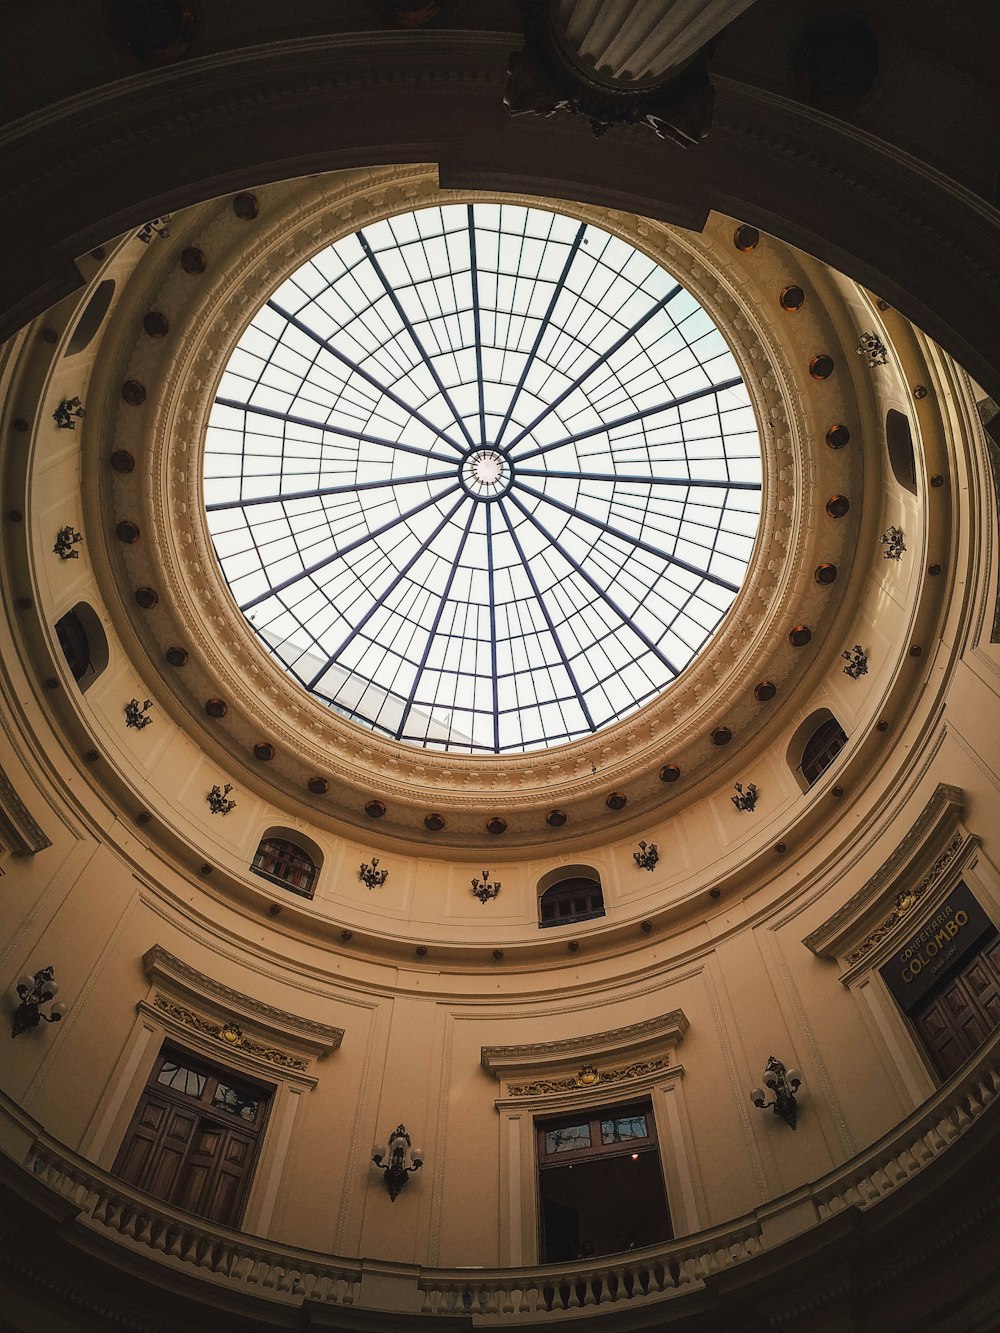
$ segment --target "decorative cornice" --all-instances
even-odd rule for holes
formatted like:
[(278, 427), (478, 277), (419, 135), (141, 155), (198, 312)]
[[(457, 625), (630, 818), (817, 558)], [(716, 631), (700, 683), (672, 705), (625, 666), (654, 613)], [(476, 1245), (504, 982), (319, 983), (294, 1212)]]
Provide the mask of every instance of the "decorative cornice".
[[(150, 980), (161, 985), (175, 996), (180, 995), (183, 1004), (170, 997), (169, 1003), (178, 1009), (189, 1009), (202, 1025), (193, 1022), (187, 1024), (209, 1035), (216, 1036), (226, 1020), (235, 1020), (270, 1039), (263, 1043), (245, 1036), (243, 1049), (248, 1050), (250, 1041), (263, 1046), (279, 1046), (290, 1042), (303, 1048), (308, 1056), (321, 1057), (339, 1048), (344, 1035), (343, 1029), (316, 1022), (277, 1008), (226, 986), (178, 959), (161, 946), (155, 945), (144, 954), (142, 960), (145, 973)], [(207, 1004), (223, 1010), (223, 1018), (218, 1022), (197, 1012)], [(160, 996), (153, 1002), (166, 1013), (167, 1005), (159, 1003)], [(171, 1010), (173, 1016), (184, 1023), (188, 1020)], [(216, 1025), (212, 1032), (204, 1024)]]
[[(869, 931), (873, 934), (882, 927), (907, 895), (915, 892), (912, 884), (900, 884), (891, 908), (888, 900), (899, 880), (918, 878), (922, 896), (968, 840), (958, 836), (958, 844), (950, 854), (940, 851), (942, 839), (949, 838), (948, 848), (955, 842), (954, 831), (964, 807), (962, 789), (939, 783), (921, 813), (897, 847), (868, 880), (843, 906), (801, 942), (814, 953), (833, 959), (846, 955)], [(880, 909), (883, 917), (881, 924), (873, 924), (872, 917)], [(937, 859), (927, 869), (927, 862), (936, 855)]]
[(310, 1064), (308, 1059), (259, 1042), (246, 1035), (235, 1025), (229, 1022), (210, 1019), (158, 992), (154, 998), (153, 1007), (175, 1021), (201, 1034), (214, 1038), (229, 1050), (236, 1050), (284, 1069), (305, 1072)]
[(579, 1076), (566, 1078), (544, 1079), (522, 1084), (508, 1084), (506, 1091), (508, 1097), (533, 1096), (574, 1091), (583, 1088), (599, 1087), (649, 1077), (670, 1068), (669, 1056), (634, 1062), (626, 1066), (595, 1072), (596, 1078), (583, 1082)]
[(0, 838), (15, 852), (32, 855), (51, 846), (51, 842), (30, 813), (16, 791), (6, 771), (0, 765)]
[[(506, 1046), (481, 1047), (481, 1063), (484, 1069), (500, 1078), (529, 1074), (543, 1070), (560, 1084), (560, 1088), (581, 1086), (575, 1078), (559, 1079), (558, 1070), (598, 1061), (626, 1060), (632, 1068), (641, 1060), (666, 1069), (670, 1054), (683, 1038), (689, 1026), (687, 1018), (680, 1009), (641, 1022), (598, 1033), (552, 1041)], [(605, 1070), (609, 1082), (624, 1075), (621, 1069)], [(656, 1051), (664, 1052), (666, 1058), (654, 1055)]]
[(949, 844), (918, 883), (911, 889), (904, 889), (896, 895), (892, 908), (880, 923), (866, 935), (857, 948), (848, 953), (847, 962), (853, 965), (890, 934), (899, 923), (936, 883), (945, 869), (956, 857), (966, 844), (961, 834), (957, 832)]

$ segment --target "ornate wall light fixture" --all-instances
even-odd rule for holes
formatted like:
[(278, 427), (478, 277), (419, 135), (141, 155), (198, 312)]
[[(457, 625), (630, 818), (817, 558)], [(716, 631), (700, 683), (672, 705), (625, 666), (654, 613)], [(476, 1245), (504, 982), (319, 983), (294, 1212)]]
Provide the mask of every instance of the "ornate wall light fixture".
[(873, 368), (887, 364), (888, 356), (888, 350), (885, 344), (879, 336), (869, 331), (865, 331), (859, 335), (860, 339), (859, 344), (856, 350), (858, 355), (865, 358), (869, 367)]
[(772, 1093), (774, 1099), (771, 1103), (766, 1101), (766, 1094), (762, 1088), (755, 1088), (749, 1093), (752, 1103), (759, 1109), (770, 1109), (794, 1130), (796, 1126), (796, 1094), (802, 1082), (800, 1073), (792, 1068), (788, 1068), (772, 1055), (768, 1059), (762, 1078), (763, 1085)]
[(902, 554), (907, 549), (904, 543), (904, 532), (895, 525), (891, 525), (880, 537), (879, 541), (887, 547), (883, 554), (885, 559), (899, 560)]
[(149, 221), (142, 226), (136, 234), (136, 238), (145, 245), (150, 244), (154, 235), (166, 239), (170, 233), (167, 224), (172, 216), (169, 212)]
[(19, 1003), (13, 1018), (11, 1036), (15, 1037), (25, 1031), (38, 1025), (41, 1020), (51, 1023), (60, 1021), (66, 1012), (66, 1006), (60, 1002), (53, 1004), (48, 1014), (40, 1012), (40, 1006), (53, 1000), (59, 989), (54, 977), (54, 968), (49, 966), (34, 974), (24, 974), (17, 982), (15, 988)]
[(752, 812), (755, 808), (758, 798), (758, 790), (755, 783), (749, 784), (745, 791), (741, 782), (736, 782), (733, 787), (737, 794), (730, 798), (738, 811)]
[(141, 706), (136, 698), (132, 698), (125, 706), (124, 710), (126, 722), (126, 727), (140, 730), (151, 724), (152, 720), (147, 714), (152, 705), (152, 700), (146, 699)]
[(843, 673), (856, 680), (868, 673), (868, 655), (859, 644), (855, 644), (850, 651), (846, 650), (842, 652), (841, 656), (848, 664), (843, 669)]
[(482, 880), (475, 876), (471, 881), (471, 889), (473, 894), (484, 904), (491, 899), (496, 898), (502, 886), (500, 881), (490, 882), (489, 871), (485, 868), (482, 872)]
[(402, 1123), (389, 1135), (386, 1147), (375, 1143), (372, 1153), (372, 1162), (385, 1173), (384, 1177), (391, 1201), (395, 1201), (411, 1174), (420, 1169), (423, 1164), (423, 1155), (421, 1151), (412, 1147), (411, 1139)]
[(373, 857), (370, 866), (367, 862), (361, 864), (359, 870), (359, 877), (366, 885), (369, 890), (382, 886), (387, 879), (389, 873), (387, 869), (378, 869), (379, 863), (379, 858)]
[(75, 530), (70, 526), (65, 526), (58, 531), (53, 550), (63, 560), (79, 558), (79, 552), (72, 548), (83, 541), (81, 533)]
[(233, 784), (227, 782), (222, 789), (215, 783), (206, 797), (211, 813), (225, 815), (237, 806), (236, 800), (228, 799), (228, 795), (233, 789)]
[(639, 851), (633, 853), (633, 858), (638, 868), (653, 871), (660, 858), (656, 843), (648, 845), (644, 840), (640, 840), (638, 845)]
[(75, 430), (77, 421), (86, 415), (81, 399), (77, 396), (69, 399), (62, 399), (51, 416), (59, 429)]

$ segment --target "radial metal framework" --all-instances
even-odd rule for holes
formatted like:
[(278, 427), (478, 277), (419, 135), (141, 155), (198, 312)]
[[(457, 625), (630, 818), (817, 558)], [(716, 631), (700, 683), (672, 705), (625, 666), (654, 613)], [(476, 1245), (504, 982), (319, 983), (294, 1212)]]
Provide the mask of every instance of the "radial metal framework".
[(723, 337), (693, 296), (653, 260), (613, 234), (560, 214), (509, 203), (436, 206), (377, 222), (323, 250), (283, 283), (252, 321), (227, 364), (206, 431), (204, 494), (215, 550), (234, 597), (259, 638), (294, 678), (329, 706), (384, 735), (424, 746), (473, 753), (515, 752), (565, 742), (605, 727), (663, 690), (704, 646), (732, 603), (746, 572), (760, 519), (761, 459), (754, 415), (739, 369)]

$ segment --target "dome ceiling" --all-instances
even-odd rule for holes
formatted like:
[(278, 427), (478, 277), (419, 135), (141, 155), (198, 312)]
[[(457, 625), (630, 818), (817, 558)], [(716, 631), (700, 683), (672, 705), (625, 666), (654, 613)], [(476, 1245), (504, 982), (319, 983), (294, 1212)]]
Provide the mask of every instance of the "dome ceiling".
[[(107, 596), (115, 621), (171, 717), (239, 781), (328, 828), (370, 829), (375, 810), (379, 837), (454, 853), (501, 839), (511, 853), (637, 826), (693, 801), (795, 705), (798, 689), (844, 646), (828, 637), (850, 608), (855, 549), (878, 518), (863, 516), (863, 452), (841, 445), (874, 419), (869, 374), (853, 354), (854, 322), (834, 274), (767, 238), (755, 250), (737, 222), (717, 217), (701, 236), (607, 209), (480, 192), (440, 191), (433, 169), (416, 166), (336, 173), (204, 205), (170, 221), (171, 237), (142, 248), (109, 322), (146, 330), (140, 340), (103, 336), (87, 386), (87, 450), (109, 441), (136, 462), (131, 471), (94, 462), (90, 527), (106, 531)], [(512, 303), (524, 316), (516, 330), (499, 329), (501, 245), (532, 246), (535, 279)], [(389, 726), (376, 698), (338, 696), (330, 659), (370, 636), (351, 670), (397, 696)], [(435, 748), (430, 719), (483, 747), (472, 754)], [(618, 317), (583, 282), (589, 272), (617, 293)], [(573, 267), (539, 341), (554, 288), (578, 239)], [(480, 716), (457, 719), (466, 670)], [(509, 653), (503, 703), (492, 654)], [(480, 293), (473, 302), (470, 236), (474, 234)], [(267, 592), (285, 580), (305, 604)], [(395, 518), (426, 502), (421, 526)], [(532, 720), (508, 731), (503, 708)], [(489, 623), (491, 550), (497, 629)], [(333, 555), (320, 580), (299, 576)], [(288, 671), (326, 691), (312, 698)], [(321, 392), (309, 386), (314, 364), (325, 378)], [(351, 308), (340, 298), (360, 272)], [(449, 267), (427, 263), (439, 244)]]
[(737, 362), (710, 315), (665, 268), (622, 238), (578, 218), (500, 201), (444, 204), (379, 220), (317, 253), (283, 282), (245, 329), (223, 372), (208, 422), (204, 454), (204, 497), (214, 548), (233, 596), (261, 643), (316, 699), (383, 736), (453, 753), (508, 753), (557, 745), (594, 733), (655, 697), (690, 664), (733, 604), (753, 550), (761, 510), (761, 459), (753, 408)]

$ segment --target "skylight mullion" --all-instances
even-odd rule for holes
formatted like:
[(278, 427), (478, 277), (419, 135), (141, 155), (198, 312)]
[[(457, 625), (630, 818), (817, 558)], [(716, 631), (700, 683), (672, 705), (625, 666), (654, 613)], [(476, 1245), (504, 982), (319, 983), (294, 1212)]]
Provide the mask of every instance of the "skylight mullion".
[(643, 408), (613, 421), (604, 423), (538, 447), (516, 457), (515, 461), (519, 464), (531, 458), (604, 433), (608, 434), (619, 427), (631, 424), (665, 411), (672, 410), (712, 394), (736, 387), (742, 383), (740, 376), (729, 380), (708, 385), (649, 408)]
[(324, 348), (330, 355), (419, 422), (434, 434), (461, 454), (465, 451), (443, 431), (421, 412), (396, 395), (392, 389), (382, 384), (359, 365), (289, 312), (285, 311), (272, 300), (267, 305), (306, 336), (311, 338)]

